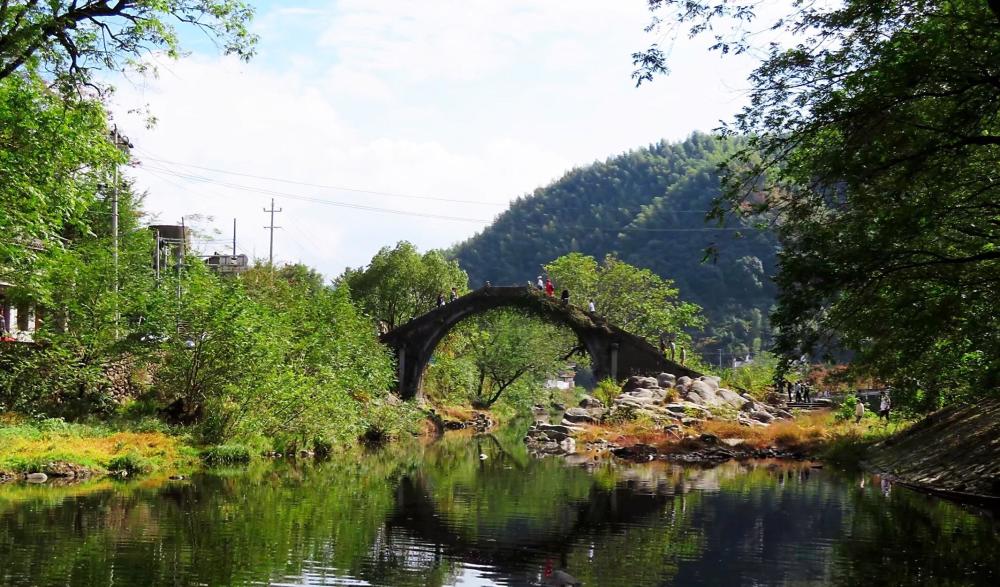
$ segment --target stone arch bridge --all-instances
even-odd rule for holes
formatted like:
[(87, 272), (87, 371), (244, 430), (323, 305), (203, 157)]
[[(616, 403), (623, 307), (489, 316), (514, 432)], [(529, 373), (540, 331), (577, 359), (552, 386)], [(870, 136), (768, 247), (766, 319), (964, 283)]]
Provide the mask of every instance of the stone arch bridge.
[(458, 324), (465, 319), (492, 309), (504, 307), (520, 308), (531, 312), (542, 318), (563, 324), (572, 330), (590, 356), (595, 377), (599, 380), (608, 377), (616, 380), (631, 375), (654, 375), (661, 372), (668, 372), (680, 376), (698, 377), (700, 374), (666, 358), (652, 345), (642, 338), (609, 323), (603, 318), (572, 305), (564, 305), (559, 299), (547, 296), (533, 288), (522, 286), (486, 286), (430, 311), (381, 336), (380, 341), (394, 349), (397, 360), (399, 393), (406, 400), (420, 395), (424, 371), (438, 343)]

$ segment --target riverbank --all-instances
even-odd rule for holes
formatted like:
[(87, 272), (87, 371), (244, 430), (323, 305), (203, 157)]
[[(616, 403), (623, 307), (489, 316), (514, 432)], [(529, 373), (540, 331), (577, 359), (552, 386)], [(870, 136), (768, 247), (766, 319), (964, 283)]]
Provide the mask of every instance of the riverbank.
[(52, 479), (80, 480), (104, 475), (131, 476), (154, 473), (173, 474), (191, 470), (199, 463), (199, 451), (190, 445), (185, 438), (156, 431), (117, 430), (108, 426), (68, 423), (60, 419), (48, 419), (37, 421), (9, 421), (0, 426), (0, 481), (24, 479), (37, 482)]
[(972, 405), (952, 406), (935, 412), (902, 432), (872, 445), (864, 455), (864, 464), (867, 469), (887, 474), (909, 486), (960, 500), (974, 501), (979, 500), (1000, 505), (1000, 398), (982, 400)]

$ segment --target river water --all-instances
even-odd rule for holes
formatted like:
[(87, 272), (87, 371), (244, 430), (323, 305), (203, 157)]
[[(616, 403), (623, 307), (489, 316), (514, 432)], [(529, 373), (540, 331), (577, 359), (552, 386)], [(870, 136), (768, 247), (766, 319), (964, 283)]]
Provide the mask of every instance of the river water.
[(558, 459), (533, 460), (526, 454), (516, 431), (485, 437), (451, 436), (429, 446), (396, 446), (378, 451), (350, 453), (325, 462), (281, 462), (198, 474), (185, 481), (148, 479), (126, 483), (105, 480), (70, 486), (0, 485), (0, 585), (358, 585), (419, 586), (552, 585), (562, 569), (587, 586), (727, 585), (1000, 585), (1000, 533), (992, 517), (885, 483), (877, 477), (775, 462), (728, 463), (714, 468), (600, 463), (570, 465)]

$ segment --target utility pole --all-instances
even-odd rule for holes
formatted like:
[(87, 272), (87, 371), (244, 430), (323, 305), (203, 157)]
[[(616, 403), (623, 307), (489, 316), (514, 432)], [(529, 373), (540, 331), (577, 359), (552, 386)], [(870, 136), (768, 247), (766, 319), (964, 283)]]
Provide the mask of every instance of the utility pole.
[(238, 219), (234, 218), (233, 225), (233, 240), (232, 244), (233, 248), (233, 252), (232, 253), (233, 257), (236, 257), (237, 253), (236, 238), (236, 224), (237, 220)]
[[(118, 340), (120, 316), (118, 308), (119, 302), (118, 298), (119, 288), (119, 165), (115, 162), (113, 171), (112, 200), (112, 246), (113, 268), (113, 287), (115, 310), (115, 338)], [(120, 134), (116, 125), (112, 130), (111, 135), (112, 141), (117, 148), (126, 153), (132, 146), (128, 138)]]
[(282, 209), (275, 210), (274, 205), (274, 200), (272, 197), (270, 211), (265, 207), (264, 212), (270, 212), (270, 226), (263, 227), (270, 230), (269, 260), (269, 264), (273, 269), (273, 253), (274, 229), (280, 227), (274, 225), (274, 214), (282, 212)]

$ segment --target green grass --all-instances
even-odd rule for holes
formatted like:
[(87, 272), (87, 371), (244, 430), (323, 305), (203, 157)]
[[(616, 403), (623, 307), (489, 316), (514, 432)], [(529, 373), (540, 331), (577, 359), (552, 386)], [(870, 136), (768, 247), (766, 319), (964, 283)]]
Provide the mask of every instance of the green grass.
[(225, 444), (210, 447), (201, 452), (201, 458), (206, 464), (215, 466), (221, 465), (245, 464), (251, 462), (251, 451), (246, 446), (235, 444)]

